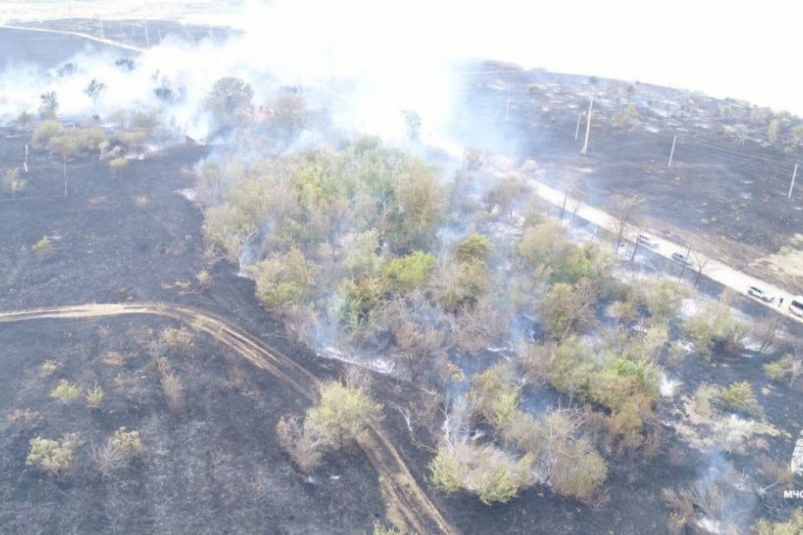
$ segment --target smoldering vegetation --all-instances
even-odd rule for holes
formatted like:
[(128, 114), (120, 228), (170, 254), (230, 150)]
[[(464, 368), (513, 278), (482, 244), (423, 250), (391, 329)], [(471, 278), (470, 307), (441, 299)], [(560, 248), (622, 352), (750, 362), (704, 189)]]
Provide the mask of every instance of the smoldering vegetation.
[[(766, 416), (758, 393), (767, 382), (789, 393), (800, 387), (800, 361), (794, 345), (777, 336), (779, 324), (747, 326), (725, 300), (702, 299), (690, 285), (663, 277), (633, 277), (636, 252), (628, 242), (639, 227), (638, 203), (628, 197), (617, 200), (618, 233), (575, 233), (576, 214), (584, 198), (580, 184), (560, 214), (532, 193), (544, 173), (536, 160), (509, 160), (468, 147), (453, 149), (436, 132), (451, 109), (451, 78), (440, 73), (422, 91), (403, 96), (400, 81), (426, 78), (433, 61), (364, 77), (365, 64), (316, 70), (301, 55), (273, 61), (251, 34), (222, 43), (200, 43), (197, 48), (171, 40), (133, 57), (114, 54), (81, 55), (46, 74), (26, 66), (12, 66), (0, 83), (2, 118), (32, 132), (31, 148), (49, 151), (63, 160), (66, 192), (69, 159), (83, 153), (106, 159), (115, 175), (124, 172), (126, 159), (140, 156), (157, 139), (169, 144), (184, 135), (215, 145), (206, 159), (191, 170), (197, 181), (190, 195), (203, 211), (208, 265), (224, 262), (255, 283), (255, 296), (270, 314), (282, 319), (289, 334), (321, 355), (360, 364), (410, 382), (424, 391), (424, 402), (398, 408), (416, 444), (430, 455), (429, 476), (434, 487), (446, 493), (466, 492), (485, 504), (511, 501), (521, 490), (538, 486), (598, 509), (612, 500), (605, 483), (633, 462), (680, 466), (687, 461), (676, 439), (703, 452), (694, 481), (666, 491), (670, 531), (739, 532), (768, 510), (785, 523), (791, 506), (767, 497), (770, 490), (790, 487), (794, 478), (780, 468), (789, 456), (769, 446), (782, 443), (781, 423)], [(760, 351), (779, 353), (764, 377), (718, 385), (690, 377), (689, 369), (698, 370), (744, 355), (748, 338), (761, 339)], [(305, 420), (288, 418), (280, 429), (281, 438), (299, 469), (312, 469), (323, 457), (314, 444), (331, 448), (342, 443), (321, 432), (310, 413)], [(770, 450), (762, 467), (740, 478), (732, 466), (757, 449)], [(486, 147), (504, 143), (505, 134), (485, 125), (483, 132), (462, 134)], [(4, 182), (15, 198), (25, 188), (19, 171)], [(302, 51), (320, 62), (320, 40)], [(169, 374), (163, 375), (162, 386), (168, 392)], [(532, 403), (541, 395), (550, 402)]]

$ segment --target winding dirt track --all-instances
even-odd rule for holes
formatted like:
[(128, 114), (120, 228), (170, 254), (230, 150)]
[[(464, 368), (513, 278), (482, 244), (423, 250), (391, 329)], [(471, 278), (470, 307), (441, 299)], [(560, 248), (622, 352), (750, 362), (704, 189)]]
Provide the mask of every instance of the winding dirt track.
[[(285, 355), (267, 346), (241, 329), (210, 313), (186, 306), (156, 303), (128, 303), (124, 304), (91, 304), (4, 312), (0, 312), (0, 324), (14, 322), (47, 319), (74, 319), (143, 314), (157, 315), (181, 321), (206, 333), (237, 352), (256, 366), (270, 373), (308, 399), (314, 402), (318, 396), (319, 380), (307, 370)], [(455, 534), (456, 530), (449, 525), (416, 482), (384, 431), (376, 424), (358, 442), (379, 474), (380, 485), (390, 518), (403, 529), (411, 529), (420, 534), (440, 533), (448, 535)]]

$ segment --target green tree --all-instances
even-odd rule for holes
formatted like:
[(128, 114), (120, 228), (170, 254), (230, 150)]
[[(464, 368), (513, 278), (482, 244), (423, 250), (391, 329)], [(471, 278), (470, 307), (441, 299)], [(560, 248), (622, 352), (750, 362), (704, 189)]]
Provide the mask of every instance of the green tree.
[(487, 262), (489, 256), (493, 249), (491, 241), (484, 235), (474, 233), (465, 238), (458, 246), (456, 252), (456, 259), (460, 262), (464, 262), (472, 260), (478, 260), (482, 262)]
[(290, 305), (306, 303), (311, 299), (315, 289), (315, 268), (307, 260), (299, 249), (293, 248), (286, 254), (273, 256), (257, 265), (255, 270), (257, 274), (256, 287), (256, 294), (259, 300), (270, 307), (279, 308)]
[(221, 123), (225, 123), (230, 122), (236, 119), (243, 113), (247, 111), (250, 107), (254, 92), (250, 85), (241, 79), (232, 77), (228, 77), (217, 80), (214, 85), (207, 99), (207, 105), (216, 120)]

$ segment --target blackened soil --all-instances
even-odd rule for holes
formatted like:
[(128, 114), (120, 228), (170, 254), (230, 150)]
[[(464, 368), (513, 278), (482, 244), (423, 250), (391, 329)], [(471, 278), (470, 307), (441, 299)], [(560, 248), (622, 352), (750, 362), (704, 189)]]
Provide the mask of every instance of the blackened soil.
[[(291, 467), (276, 440), (275, 427), (280, 415), (302, 412), (307, 406), (293, 391), (269, 375), (255, 369), (236, 354), (201, 335), (195, 335), (191, 350), (167, 354), (171, 369), (184, 385), (185, 407), (173, 410), (167, 406), (148, 344), (171, 324), (159, 318), (139, 317), (101, 321), (47, 320), (5, 325), (0, 329), (0, 378), (0, 497), (0, 533), (249, 533), (258, 534), (355, 533), (369, 530), (376, 518), (383, 515), (376, 474), (359, 450), (332, 455), (308, 480)], [(30, 439), (36, 435), (55, 440), (68, 433), (80, 433), (73, 466), (59, 478), (43, 475), (37, 468), (24, 466)], [(129, 465), (105, 477), (100, 474), (92, 456), (120, 426), (139, 431), (145, 451)], [(106, 394), (99, 409), (88, 409), (82, 396), (66, 406), (58, 403), (48, 395), (61, 378), (87, 389), (99, 384)], [(21, 430), (5, 420), (14, 408), (39, 411), (43, 419), (35, 429)], [(51, 359), (59, 366), (51, 376), (42, 372), (41, 365)], [(106, 358), (112, 351), (121, 356), (115, 361)]]

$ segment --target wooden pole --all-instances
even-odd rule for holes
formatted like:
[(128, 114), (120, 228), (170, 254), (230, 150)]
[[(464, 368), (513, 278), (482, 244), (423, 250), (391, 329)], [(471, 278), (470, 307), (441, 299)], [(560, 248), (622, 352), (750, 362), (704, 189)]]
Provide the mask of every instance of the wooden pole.
[(574, 140), (577, 141), (579, 134), (580, 125), (582, 116), (582, 112), (578, 112), (578, 118), (576, 128), (575, 137), (574, 135)]
[(562, 222), (564, 214), (568, 196), (568, 190), (565, 194), (562, 206), (560, 217), (561, 222)]
[(796, 177), (797, 170), (798, 168), (798, 164), (796, 163), (793, 173), (793, 177), (792, 178), (788, 195), (788, 199), (791, 199), (791, 197)]

